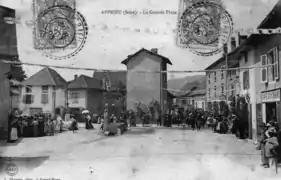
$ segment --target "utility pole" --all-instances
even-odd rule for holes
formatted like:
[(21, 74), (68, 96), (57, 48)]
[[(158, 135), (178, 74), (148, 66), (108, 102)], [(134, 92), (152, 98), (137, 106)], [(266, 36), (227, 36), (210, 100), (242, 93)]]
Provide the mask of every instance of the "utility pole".
[(228, 73), (229, 75), (228, 70), (228, 49), (227, 44), (224, 44), (223, 51), (224, 49), (225, 63), (226, 63), (225, 68), (225, 73), (226, 71), (225, 75), (226, 73), (225, 81), (226, 89), (225, 87), (226, 102), (228, 107)]

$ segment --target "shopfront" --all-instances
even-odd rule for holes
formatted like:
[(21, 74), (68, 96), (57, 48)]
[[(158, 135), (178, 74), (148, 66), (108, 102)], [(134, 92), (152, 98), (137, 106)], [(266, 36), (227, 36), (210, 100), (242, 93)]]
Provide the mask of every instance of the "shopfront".
[(273, 120), (279, 123), (279, 127), (281, 123), (280, 120), (281, 116), (280, 109), (281, 111), (280, 100), (280, 88), (278, 89), (271, 90), (267, 91), (264, 91), (261, 93), (262, 107), (263, 122), (267, 123), (268, 122), (272, 120)]

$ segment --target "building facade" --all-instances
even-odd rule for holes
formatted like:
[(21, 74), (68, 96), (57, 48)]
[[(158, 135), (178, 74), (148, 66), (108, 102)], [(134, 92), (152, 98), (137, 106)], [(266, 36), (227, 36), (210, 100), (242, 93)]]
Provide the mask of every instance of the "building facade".
[(183, 109), (198, 108), (205, 110), (207, 110), (206, 103), (206, 78), (204, 77), (201, 79), (197, 81), (199, 82), (195, 81), (197, 82), (192, 84), (195, 84), (190, 88), (191, 90), (184, 94), (179, 96), (178, 98), (179, 106), (185, 108)]
[(74, 80), (69, 82), (68, 85), (67, 92), (68, 90), (68, 108), (70, 108), (71, 112), (80, 112), (81, 109), (85, 109), (89, 110), (92, 114), (101, 114), (103, 111), (104, 104), (103, 97), (103, 93), (106, 89), (103, 89), (103, 85), (101, 80), (83, 75), (82, 75), (78, 77), (75, 75)]
[[(151, 101), (156, 101), (160, 104), (161, 112), (165, 112), (168, 106), (167, 99), (167, 73), (159, 73), (161, 71), (167, 71), (167, 64), (173, 65), (172, 64), (169, 59), (163, 56), (159, 55), (157, 49), (152, 49), (151, 51), (144, 49), (142, 49), (132, 55), (128, 56), (128, 58), (121, 62), (127, 66), (126, 91), (127, 92), (126, 99), (127, 110), (131, 109), (136, 110), (136, 106), (138, 102), (140, 102), (145, 105), (148, 106)], [(146, 71), (154, 71), (158, 72), (158, 73), (148, 72)], [(151, 123), (156, 123), (155, 121)], [(141, 71), (143, 72), (136, 72)]]
[(9, 82), (6, 75), (11, 69), (11, 65), (3, 63), (2, 60), (13, 60), (15, 56), (18, 56), (17, 45), (16, 25), (13, 25), (5, 23), (4, 18), (5, 17), (15, 17), (15, 10), (2, 6), (0, 6), (0, 32), (1, 30), (0, 37), (0, 91), (0, 115), (1, 113), (0, 120), (0, 139), (6, 139), (8, 135), (8, 114), (12, 107), (11, 108), (12, 103), (10, 95), (11, 95), (10, 91)]
[(66, 103), (65, 98), (66, 100), (66, 86), (67, 82), (54, 70), (50, 68), (44, 68), (38, 72), (22, 82), (21, 83), (21, 95), (20, 99), (19, 108), (25, 115), (32, 115), (40, 113), (50, 113), (55, 116), (57, 108), (65, 107)]
[(226, 63), (225, 58), (220, 58), (220, 59), (216, 61), (204, 70), (206, 70), (206, 93), (207, 109), (213, 111), (220, 111), (219, 103), (222, 101), (226, 101), (226, 79), (227, 71), (219, 70), (217, 69), (222, 69), (226, 67)]
[(231, 99), (237, 95), (240, 91), (240, 87), (239, 78), (240, 72), (236, 70), (223, 70), (226, 68), (239, 68), (239, 62), (235, 56), (237, 47), (243, 43), (247, 37), (247, 35), (242, 35), (236, 32), (231, 38), (227, 45), (227, 54), (225, 54), (220, 58), (205, 69), (206, 71), (206, 93), (207, 109), (220, 113), (222, 110), (222, 105), (226, 102), (228, 106)]
[[(241, 69), (239, 73), (240, 74), (239, 96), (246, 97), (244, 98), (248, 101), (249, 137), (257, 140), (260, 135), (260, 123), (272, 120), (279, 122), (280, 125), (281, 114), (280, 113), (281, 109), (280, 104), (280, 91), (281, 85), (279, 71), (280, 73), (280, 54), (281, 44), (280, 42), (281, 38), (279, 34), (274, 34), (272, 35), (250, 35), (237, 49), (235, 53), (235, 58), (239, 60), (239, 64), (240, 68), (253, 67), (248, 69)], [(257, 28), (267, 29), (276, 28), (280, 26), (279, 20), (281, 16), (281, 4), (280, 0), (273, 9)]]

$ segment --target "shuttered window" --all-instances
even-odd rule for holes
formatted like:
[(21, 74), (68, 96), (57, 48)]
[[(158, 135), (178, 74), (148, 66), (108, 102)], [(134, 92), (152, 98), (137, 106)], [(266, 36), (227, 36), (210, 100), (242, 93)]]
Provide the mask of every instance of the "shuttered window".
[(267, 61), (267, 55), (262, 55), (261, 58), (261, 82), (264, 83), (268, 82), (267, 64), (268, 64)]
[(277, 47), (273, 50), (274, 64), (274, 79), (277, 80), (279, 79), (279, 73), (280, 75), (279, 70), (279, 51)]
[(48, 91), (49, 93), (49, 87), (47, 86), (42, 86), (41, 102), (43, 104), (47, 104), (49, 103), (48, 99), (49, 101)]
[(70, 97), (70, 101), (71, 99), (72, 104), (78, 104), (79, 102), (79, 93), (77, 92), (71, 92)]
[(245, 70), (243, 73), (243, 89), (246, 90), (250, 88), (249, 75), (249, 70)]
[(32, 104), (34, 101), (34, 96), (31, 94), (27, 94), (23, 95), (23, 103), (26, 104)]
[(272, 49), (266, 54), (261, 56), (261, 82), (264, 83), (270, 82), (274, 82), (279, 79), (280, 74), (279, 65), (279, 55), (280, 53), (277, 47), (276, 47)]
[(32, 104), (34, 101), (34, 97), (32, 93), (32, 86), (26, 86), (25, 88), (25, 92), (22, 97), (22, 102), (25, 104)]
[(267, 62), (268, 66), (267, 69), (268, 77), (267, 75), (268, 79), (268, 82), (272, 82), (275, 81), (274, 74), (275, 74), (274, 71), (274, 58), (273, 54), (274, 54), (272, 50), (268, 52), (267, 57)]
[(214, 72), (214, 82), (216, 82), (216, 72)]

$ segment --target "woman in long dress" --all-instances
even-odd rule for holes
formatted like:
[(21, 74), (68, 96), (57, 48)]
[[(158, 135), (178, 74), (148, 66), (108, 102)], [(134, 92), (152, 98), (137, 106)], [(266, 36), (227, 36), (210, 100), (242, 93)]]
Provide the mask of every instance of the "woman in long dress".
[(62, 133), (63, 127), (63, 120), (61, 116), (59, 115), (57, 115), (56, 118), (56, 131), (60, 131), (58, 132)]
[(17, 133), (18, 129), (17, 131), (18, 123), (18, 117), (13, 117), (13, 119), (11, 123), (12, 128), (11, 131), (10, 136), (10, 140), (11, 142), (15, 142), (18, 138), (18, 131)]

